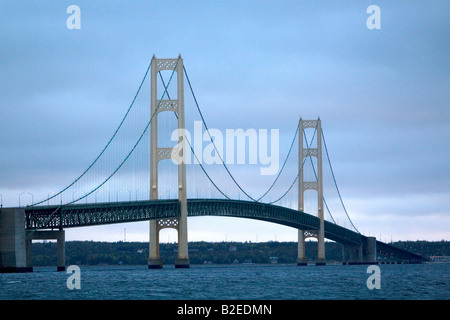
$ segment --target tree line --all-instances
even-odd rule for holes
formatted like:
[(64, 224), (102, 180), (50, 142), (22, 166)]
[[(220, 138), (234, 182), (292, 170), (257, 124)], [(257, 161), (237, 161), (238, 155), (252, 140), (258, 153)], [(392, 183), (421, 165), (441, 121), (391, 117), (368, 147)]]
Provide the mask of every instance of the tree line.
[[(297, 258), (297, 242), (279, 242), (273, 241), (263, 242), (189, 242), (189, 255), (191, 264), (221, 264), (244, 263), (295, 263)], [(128, 265), (143, 265), (147, 264), (149, 246), (147, 242), (122, 242), (68, 241), (66, 245), (66, 265), (117, 265), (121, 264)], [(436, 255), (443, 256), (450, 256), (450, 243), (444, 240), (435, 242), (423, 241), (402, 241), (391, 243), (395, 246), (427, 257)], [(56, 256), (57, 248), (55, 242), (37, 242), (32, 245), (32, 257), (34, 266), (51, 266), (56, 265)], [(177, 257), (177, 243), (160, 243), (160, 255), (163, 260), (164, 264), (173, 264)], [(342, 245), (334, 242), (325, 242), (327, 262), (341, 261), (342, 253)], [(306, 242), (305, 250), (307, 257), (314, 261), (317, 255), (317, 241)]]

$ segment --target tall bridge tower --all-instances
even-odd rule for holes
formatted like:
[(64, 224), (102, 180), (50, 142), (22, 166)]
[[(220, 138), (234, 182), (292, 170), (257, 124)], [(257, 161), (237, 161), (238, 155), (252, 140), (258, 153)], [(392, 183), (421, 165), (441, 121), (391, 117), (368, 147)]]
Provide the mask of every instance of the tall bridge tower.
[[(152, 119), (151, 124), (150, 159), (150, 200), (158, 200), (158, 161), (165, 159), (170, 159), (175, 152), (178, 159), (178, 197), (180, 204), (180, 216), (175, 218), (156, 220), (150, 220), (150, 228), (149, 233), (150, 237), (148, 265), (148, 269), (158, 268), (162, 268), (162, 263), (159, 252), (159, 231), (164, 228), (175, 228), (178, 232), (178, 257), (175, 263), (175, 268), (188, 268), (190, 264), (188, 253), (187, 226), (187, 201), (185, 155), (185, 140), (184, 136), (185, 124), (184, 101), (184, 83), (183, 60), (180, 54), (177, 59), (157, 59), (154, 55), (151, 67), (151, 115)], [(158, 147), (158, 129), (157, 120), (158, 114), (167, 111), (171, 111), (176, 113), (178, 121), (178, 130), (179, 142), (177, 146), (182, 149), (162, 147)], [(176, 99), (169, 99), (157, 100), (157, 74), (163, 70), (171, 70), (177, 73), (177, 95)]]
[[(325, 253), (324, 232), (324, 213), (322, 165), (322, 137), (321, 122), (320, 118), (316, 120), (304, 120), (300, 119), (299, 126), (299, 145), (298, 168), (299, 172), (298, 187), (298, 210), (304, 213), (304, 191), (311, 189), (317, 191), (318, 217), (320, 222), (318, 230), (298, 230), (298, 254), (297, 265), (307, 265), (307, 259), (305, 255), (305, 239), (308, 237), (316, 237), (318, 241), (318, 251), (316, 265), (326, 265)], [(304, 181), (304, 165), (306, 158), (311, 156), (316, 157), (317, 161), (317, 172), (315, 181)], [(314, 128), (316, 131), (317, 140), (316, 148), (306, 147), (303, 146), (304, 138), (304, 129), (308, 128)]]

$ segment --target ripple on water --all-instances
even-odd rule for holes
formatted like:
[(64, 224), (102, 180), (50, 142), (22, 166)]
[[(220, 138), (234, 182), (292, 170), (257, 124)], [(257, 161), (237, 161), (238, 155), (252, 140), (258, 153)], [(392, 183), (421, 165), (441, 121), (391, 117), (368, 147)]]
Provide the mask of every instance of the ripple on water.
[(81, 266), (81, 290), (69, 290), (66, 285), (69, 274), (62, 272), (57, 272), (52, 268), (35, 268), (35, 272), (22, 274), (0, 274), (0, 299), (135, 299), (169, 300), (190, 299), (202, 299), (206, 300), (221, 299), (263, 299), (267, 300), (338, 299), (450, 299), (449, 282), (450, 264), (423, 264), (421, 265), (380, 265), (381, 275), (381, 289), (369, 290), (366, 285), (367, 276), (367, 266), (352, 266), (330, 265), (319, 267), (314, 266), (298, 267), (294, 265), (266, 265), (192, 266), (188, 269), (176, 269), (172, 266), (166, 266), (161, 270), (148, 270), (146, 266), (88, 267)]

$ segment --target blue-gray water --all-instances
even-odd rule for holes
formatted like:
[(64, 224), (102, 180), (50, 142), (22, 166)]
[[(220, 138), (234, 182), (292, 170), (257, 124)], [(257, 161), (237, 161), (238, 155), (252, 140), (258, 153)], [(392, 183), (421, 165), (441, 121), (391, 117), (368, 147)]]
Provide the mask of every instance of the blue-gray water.
[(160, 270), (148, 270), (146, 266), (80, 266), (80, 289), (68, 290), (67, 279), (72, 275), (65, 272), (56, 272), (54, 267), (35, 267), (33, 273), (13, 274), (0, 274), (0, 299), (90, 299), (147, 299), (182, 300), (199, 299), (212, 300), (219, 299), (294, 300), (305, 299), (397, 299), (403, 300), (418, 299), (450, 299), (450, 264), (422, 264), (418, 265), (380, 265), (380, 289), (369, 290), (366, 281), (371, 274), (367, 273), (367, 266), (362, 265), (354, 266), (335, 265), (298, 267), (294, 265), (214, 265), (201, 266), (192, 265), (190, 269), (176, 269), (172, 266), (165, 266)]

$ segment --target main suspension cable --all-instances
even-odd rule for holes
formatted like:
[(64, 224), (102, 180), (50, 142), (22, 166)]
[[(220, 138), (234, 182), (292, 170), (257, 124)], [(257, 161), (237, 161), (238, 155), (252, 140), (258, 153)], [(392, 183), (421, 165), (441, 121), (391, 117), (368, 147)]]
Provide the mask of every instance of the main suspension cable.
[(259, 201), (269, 193), (277, 181), (281, 174), (286, 164), (291, 152), (295, 141), (299, 130), (299, 128), (300, 122), (297, 126), (295, 133), (293, 138), (288, 152), (284, 162), (281, 169), (280, 169), (278, 174), (276, 178), (273, 182), (271, 186), (269, 188), (258, 200)]
[[(213, 185), (223, 196), (229, 200), (231, 200), (217, 185), (212, 179), (202, 164), (199, 160), (189, 140), (185, 134), (184, 137), (186, 140), (197, 162), (200, 166), (202, 170), (209, 180)], [(159, 75), (161, 80), (164, 87), (164, 91), (167, 93), (168, 99), (171, 99), (169, 94), (167, 90), (169, 83), (166, 87), (163, 77), (159, 71)], [(177, 111), (173, 111), (174, 115), (175, 115), (176, 119), (178, 119)]]
[[(228, 167), (224, 161), (222, 156), (218, 150), (210, 133), (202, 112), (199, 105), (191, 84), (189, 77), (186, 70), (184, 66), (183, 67), (190, 90), (199, 113), (203, 123), (216, 152), (220, 159), (222, 164), (230, 177), (239, 189), (250, 199), (255, 202), (260, 202), (261, 199), (268, 194), (275, 184), (280, 176), (283, 170), (291, 152), (292, 148), (298, 132), (299, 127), (298, 125), (288, 153), (286, 157), (282, 167), (274, 181), (265, 193), (260, 197), (256, 199), (250, 196), (241, 186), (237, 181), (230, 171)], [(202, 170), (206, 173), (203, 167), (202, 166)], [(224, 193), (219, 190), (222, 194)]]
[[(114, 176), (120, 169), (128, 159), (134, 151), (144, 136), (150, 126), (151, 123), (158, 110), (163, 99), (166, 93), (164, 92), (162, 96), (158, 105), (152, 115), (150, 120), (143, 131), (139, 138), (131, 150), (118, 167), (99, 185), (88, 193), (81, 197), (77, 199), (67, 203), (59, 205), (53, 212), (53, 213), (49, 215), (42, 225), (42, 226), (46, 224), (51, 219), (54, 214), (65, 206), (70, 205), (79, 201), (87, 197), (96, 191), (100, 188)], [(176, 69), (178, 62), (178, 60), (176, 64), (169, 80), (169, 85), (171, 81)], [(37, 229), (36, 227), (31, 233), (35, 232)], [(32, 234), (30, 233), (29, 237)]]
[(58, 196), (71, 187), (77, 182), (91, 169), (104, 153), (106, 150), (108, 148), (122, 126), (130, 112), (133, 106), (147, 76), (153, 61), (153, 57), (146, 71), (138, 89), (126, 113), (122, 119), (119, 125), (110, 139), (106, 145), (97, 157), (85, 171), (76, 179), (70, 184), (66, 187), (57, 193), (50, 197), (46, 199), (33, 204), (31, 206), (35, 206), (50, 200)]
[[(75, 203), (76, 202), (85, 198), (97, 190), (107, 182), (123, 165), (131, 155), (142, 139), (144, 135), (148, 129), (161, 104), (163, 99), (166, 94), (166, 92), (164, 92), (156, 108), (152, 115), (150, 120), (147, 124), (144, 130), (139, 138), (131, 150), (122, 162), (110, 176), (105, 180), (97, 187), (90, 192), (79, 198), (78, 199), (68, 203), (69, 204)], [(177, 67), (178, 62), (180, 58), (178, 58), (176, 65), (175, 65), (170, 78), (169, 81), (168, 85), (169, 85), (172, 79), (174, 74)]]
[[(336, 221), (334, 219), (333, 215), (332, 215), (328, 205), (324, 196), (322, 198), (326, 208), (327, 208), (328, 213), (330, 216), (333, 222), (336, 224)], [(315, 168), (314, 163), (313, 163), (311, 155), (309, 155), (310, 162), (313, 170), (314, 175), (316, 179), (317, 181), (318, 179), (318, 177)], [(305, 137), (305, 141), (307, 144), (306, 135)]]
[(335, 176), (334, 171), (332, 167), (330, 158), (326, 143), (324, 135), (322, 129), (322, 139), (324, 143), (326, 153), (328, 160), (329, 166), (331, 171), (335, 186), (343, 208), (346, 214), (348, 219), (353, 227), (356, 231), (356, 232), (360, 233), (353, 223), (347, 211), (340, 193)]
[[(269, 203), (269, 204), (273, 204), (283, 199), (289, 192), (293, 187), (297, 181), (299, 177), (301, 172), (303, 171), (305, 162), (306, 162), (306, 158), (303, 158), (302, 165), (298, 172), (298, 173), (294, 180), (291, 184), (290, 186), (284, 194), (280, 197), (274, 201), (270, 202)], [(309, 143), (306, 141), (307, 148), (309, 148), (313, 141), (316, 134), (317, 129), (317, 125), (312, 136), (310, 143)], [(306, 137), (305, 138), (306, 140)]]
[(204, 126), (217, 153), (220, 159), (222, 164), (229, 175), (238, 188), (250, 199), (255, 202), (259, 201), (250, 196), (239, 184), (231, 173), (224, 161), (221, 155), (218, 151), (213, 139), (212, 138), (205, 120), (201, 111), (197, 100), (190, 81), (187, 73), (185, 68), (183, 66), (187, 81), (198, 111), (201, 117)]

